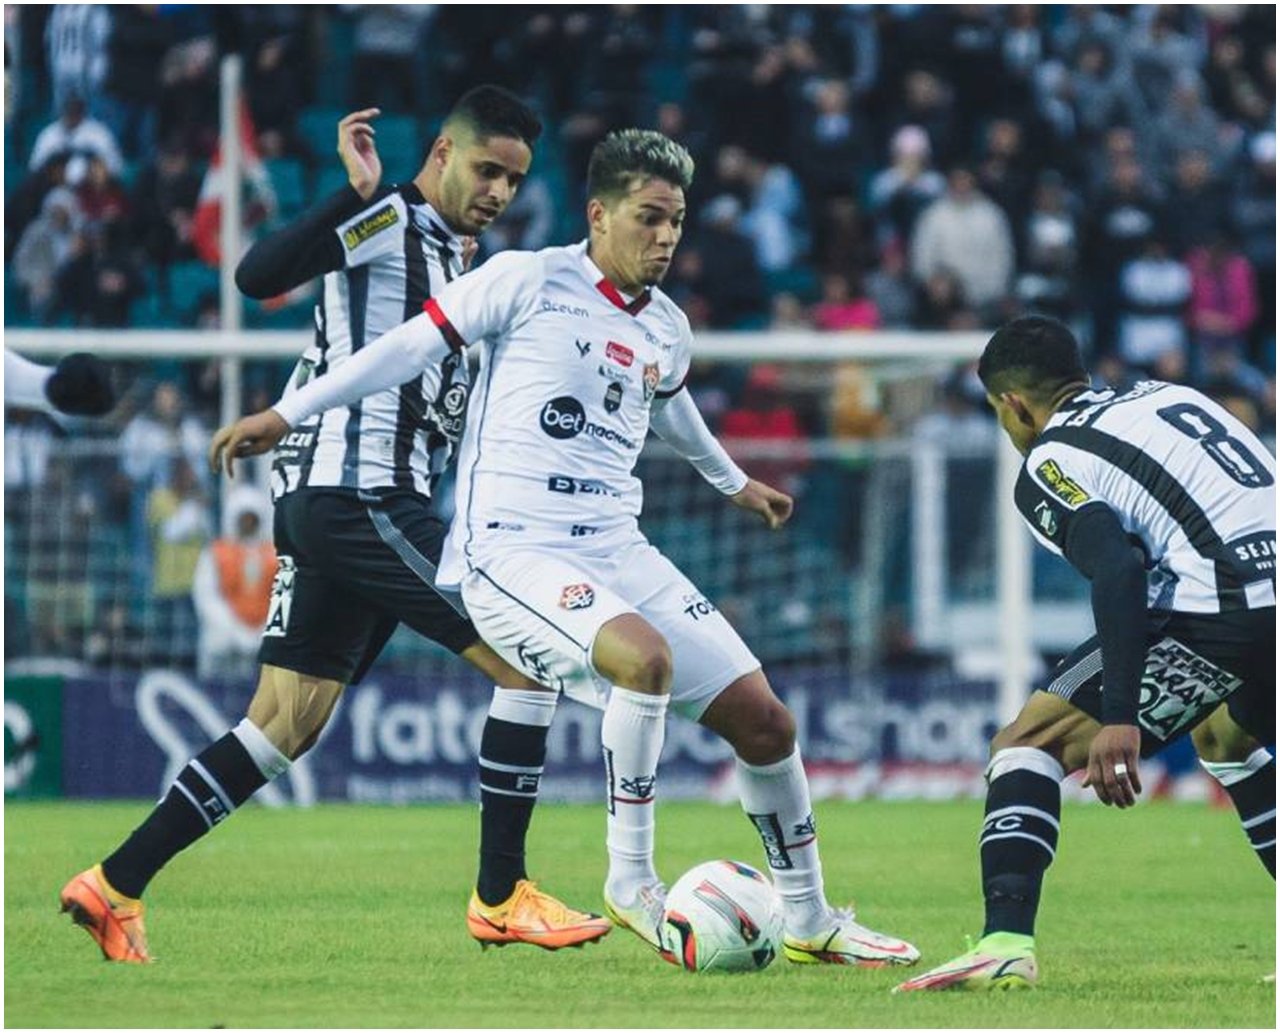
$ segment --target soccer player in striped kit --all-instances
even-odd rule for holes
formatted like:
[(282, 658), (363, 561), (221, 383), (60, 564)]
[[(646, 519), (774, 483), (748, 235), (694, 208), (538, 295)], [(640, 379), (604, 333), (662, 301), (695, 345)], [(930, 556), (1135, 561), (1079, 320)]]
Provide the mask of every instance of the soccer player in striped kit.
[(633, 469), (650, 426), (735, 504), (777, 529), (789, 519), (793, 500), (740, 470), (708, 430), (684, 385), (694, 345), (688, 319), (660, 289), (681, 235), (694, 162), (683, 148), (660, 133), (631, 129), (611, 133), (594, 149), (588, 172), (588, 239), (573, 246), (498, 255), (424, 304), (425, 311), (371, 345), (335, 375), (312, 382), (267, 410), (218, 433), (211, 453), (229, 466), (235, 457), (264, 451), (318, 411), (349, 402), (428, 370), (477, 341), (481, 351), (480, 372), (459, 460), (457, 511), (442, 558), (439, 582), (460, 585), (468, 611), (489, 644), (527, 674), (603, 710), (602, 735), (608, 797), (606, 907), (615, 920), (661, 951), (665, 888), (654, 866), (657, 769), (668, 707), (720, 734), (735, 749), (742, 805), (761, 839), (785, 911), (784, 954), (796, 963), (859, 965), (913, 964), (920, 956), (911, 944), (860, 925), (851, 910), (832, 908), (826, 899), (816, 828), (792, 716), (774, 694), (758, 661), (722, 614), (638, 530), (642, 491)]
[[(435, 588), (435, 569), (446, 527), (432, 512), (430, 495), (460, 440), (469, 392), (467, 363), (455, 357), (353, 404), (318, 413), (279, 443), (271, 469), (279, 566), (260, 653), (261, 679), (245, 720), (191, 761), (144, 823), (104, 861), (69, 881), (61, 901), (113, 961), (148, 961), (140, 898), (148, 882), (171, 857), (211, 830), (266, 782), (278, 776), (318, 739), (345, 685), (359, 681), (400, 622), (457, 653), (491, 677), (497, 685), (481, 741), (481, 864), (467, 915), (468, 929), (484, 945), (527, 941), (551, 950), (599, 939), (612, 927), (603, 916), (571, 909), (526, 878), (523, 846), (538, 787), (556, 695), (503, 660), (483, 642), (456, 597)], [(422, 304), (462, 273), (465, 248), (507, 207), (527, 172), (541, 126), (531, 110), (507, 91), (486, 85), (468, 92), (450, 112), (417, 177), (402, 186), (378, 188), (382, 172), (370, 122), (374, 109), (354, 113), (339, 123), (339, 150), (351, 184), (253, 248), (237, 269), (237, 283), (250, 296), (267, 298), (324, 275), (314, 343), (299, 362), (286, 393), (338, 371), (370, 341), (422, 309)]]
[(972, 950), (900, 986), (897, 990), (985, 989), (1032, 985), (1038, 978), (1033, 935), (1043, 875), (1054, 857), (1059, 835), (1060, 781), (1080, 769), (1103, 803), (1127, 809), (1140, 791), (1138, 760), (1190, 733), (1204, 766), (1233, 799), (1251, 846), (1275, 878), (1275, 762), (1263, 745), (1275, 732), (1275, 463), (1265, 445), (1225, 409), (1189, 386), (1143, 381), (1125, 393), (1091, 387), (1072, 333), (1056, 320), (1031, 315), (1002, 326), (987, 345), (977, 370), (1003, 428), (1025, 458), (1013, 500), (1039, 542), (1068, 561), (1090, 581), (1096, 634), (1062, 660), (1045, 689), (1034, 692), (1016, 719), (993, 740), (980, 849), (986, 920), (983, 936)]

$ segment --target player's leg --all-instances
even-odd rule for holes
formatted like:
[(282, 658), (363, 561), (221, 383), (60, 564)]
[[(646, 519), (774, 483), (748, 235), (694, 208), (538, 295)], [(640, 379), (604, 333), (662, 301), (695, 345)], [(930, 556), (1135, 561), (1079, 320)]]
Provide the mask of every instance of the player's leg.
[(466, 915), (470, 932), (484, 945), (526, 941), (550, 949), (590, 942), (608, 933), (611, 925), (599, 915), (569, 908), (528, 880), (525, 864), (525, 843), (545, 761), (546, 739), (559, 695), (514, 668), (481, 639), (458, 596), (435, 588), (435, 566), (448, 527), (432, 515), (426, 499), (406, 492), (365, 504), (367, 525), (376, 536), (351, 579), (355, 592), (369, 598), (414, 630), (453, 651), (494, 680), (495, 688), (481, 738), (479, 769), (481, 796), (479, 873)]
[(348, 597), (315, 566), (307, 538), (332, 528), (319, 514), (308, 514), (307, 502), (286, 498), (276, 510), (276, 538), (279, 562), (262, 649), (259, 683), (242, 722), (185, 764), (160, 802), (122, 844), (99, 864), (71, 880), (61, 892), (62, 908), (91, 933), (109, 959), (128, 961), (149, 961), (142, 927), (142, 895), (150, 880), (177, 854), (225, 820), (258, 789), (281, 774), (315, 742), (375, 632), (378, 619), (372, 609), (351, 610)]
[(1228, 707), (1225, 703), (1191, 733), (1203, 768), (1220, 783), (1232, 800), (1240, 817), (1243, 829), (1259, 859), (1270, 874), (1275, 877), (1276, 807), (1276, 763), (1268, 751), (1233, 719)]
[[(739, 677), (712, 698), (698, 720), (730, 743), (735, 751), (739, 790), (743, 809), (760, 836), (774, 882), (783, 903), (786, 932), (783, 952), (794, 962), (877, 966), (914, 963), (920, 956), (915, 947), (900, 938), (878, 933), (858, 923), (851, 909), (832, 909), (825, 896), (817, 830), (807, 778), (796, 739), (794, 718), (772, 690), (763, 672), (759, 668)], [(723, 650), (732, 628), (705, 617), (698, 624), (710, 650), (714, 641)], [(676, 706), (683, 706), (685, 700), (677, 688)]]
[(661, 901), (661, 888), (653, 868), (654, 798), (657, 760), (662, 748), (672, 657), (664, 640), (626, 601), (604, 587), (604, 579), (585, 567), (579, 555), (568, 562), (559, 555), (536, 550), (503, 552), (480, 563), (462, 587), (467, 609), (487, 642), (530, 677), (603, 709), (602, 740), (608, 783), (607, 846), (611, 868), (604, 895), (612, 915), (657, 947), (657, 922), (650, 922), (639, 898)]

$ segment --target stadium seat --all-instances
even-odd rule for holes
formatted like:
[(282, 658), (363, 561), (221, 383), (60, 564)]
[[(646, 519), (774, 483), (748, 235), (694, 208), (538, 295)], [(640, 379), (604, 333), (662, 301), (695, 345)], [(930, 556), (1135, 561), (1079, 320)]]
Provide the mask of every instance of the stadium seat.
[(307, 204), (304, 169), (298, 161), (286, 158), (266, 160), (265, 165), (277, 198), (280, 216), (285, 219), (292, 218), (305, 208)]
[(199, 262), (183, 262), (172, 265), (169, 272), (169, 306), (173, 313), (185, 324), (193, 318), (200, 299), (206, 292), (218, 293), (220, 284), (218, 271)]

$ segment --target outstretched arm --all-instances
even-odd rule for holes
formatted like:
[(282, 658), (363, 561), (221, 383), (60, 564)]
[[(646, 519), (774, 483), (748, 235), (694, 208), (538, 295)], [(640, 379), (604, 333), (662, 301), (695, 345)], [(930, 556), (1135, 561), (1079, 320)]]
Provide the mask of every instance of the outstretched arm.
[(256, 243), (243, 258), (236, 269), (236, 285), (247, 296), (258, 299), (271, 298), (295, 288), (318, 276), (344, 268), (344, 254), (334, 230), (354, 216), (367, 204), (378, 188), (382, 172), (381, 162), (373, 142), (374, 131), (369, 122), (379, 113), (377, 109), (367, 109), (347, 115), (338, 123), (338, 153), (348, 174), (349, 184), (283, 227)]
[(710, 431), (687, 390), (682, 388), (670, 397), (654, 399), (650, 426), (679, 454), (690, 462), (708, 482), (730, 497), (734, 504), (757, 514), (774, 530), (790, 518), (793, 502), (789, 496), (749, 477), (732, 459)]

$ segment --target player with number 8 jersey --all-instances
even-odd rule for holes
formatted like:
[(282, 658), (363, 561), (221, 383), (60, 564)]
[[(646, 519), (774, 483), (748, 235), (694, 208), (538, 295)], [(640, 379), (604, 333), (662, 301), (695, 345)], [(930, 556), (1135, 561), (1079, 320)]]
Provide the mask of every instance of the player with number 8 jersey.
[(1275, 464), (1265, 445), (1224, 407), (1189, 387), (1147, 380), (1126, 391), (1091, 388), (1072, 333), (1055, 320), (1029, 315), (1005, 325), (989, 341), (977, 370), (1001, 424), (1025, 460), (1014, 490), (1014, 502), (1039, 542), (1066, 559), (1090, 581), (1096, 635), (1071, 652), (993, 743), (980, 848), (986, 921), (983, 937), (973, 949), (897, 988), (904, 991), (1025, 986), (1038, 979), (1033, 937), (1043, 875), (1055, 856), (1059, 836), (1060, 780), (1078, 769), (1105, 804), (1126, 808), (1142, 792), (1138, 762), (1189, 732), (1205, 769), (1218, 780), (1235, 804), (1250, 844), (1273, 878), (1275, 873), (1275, 762), (1263, 745), (1275, 738)]

